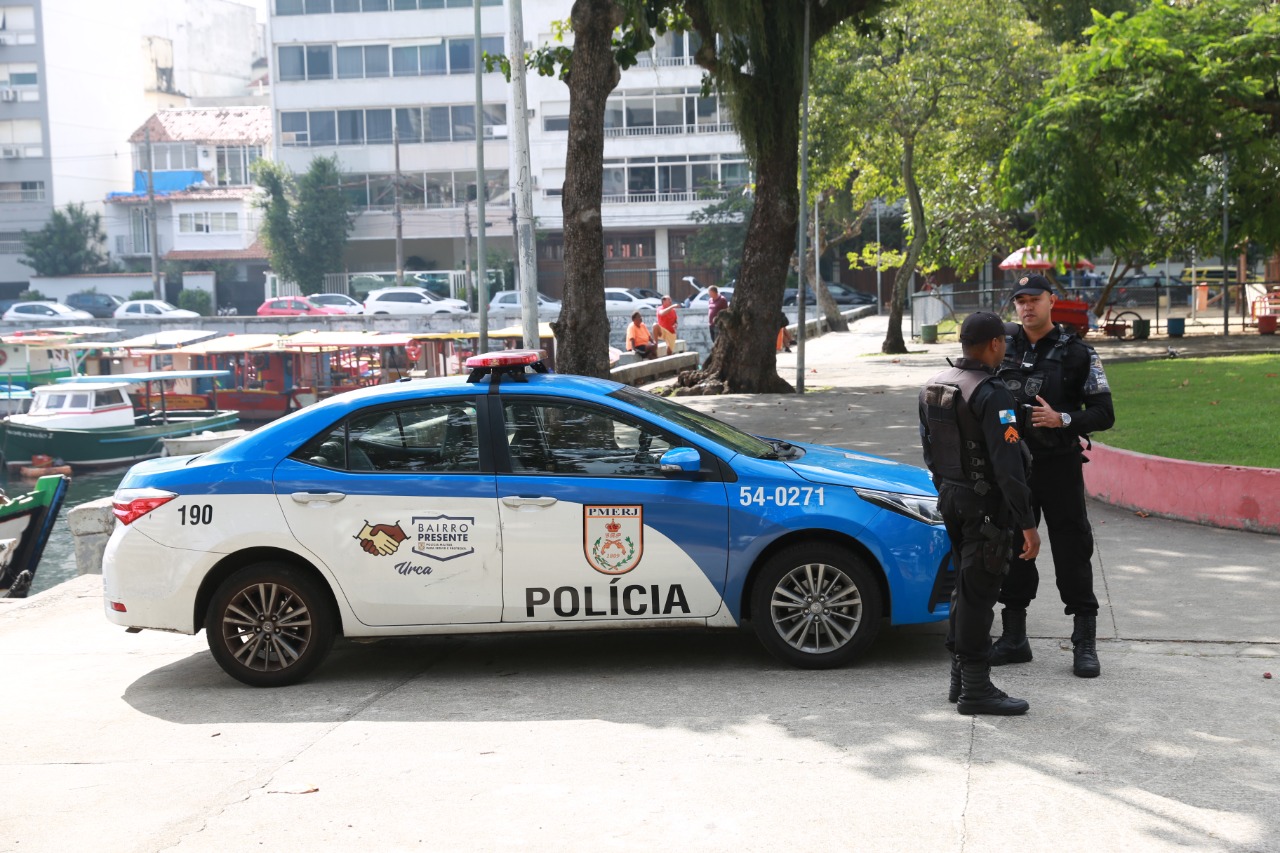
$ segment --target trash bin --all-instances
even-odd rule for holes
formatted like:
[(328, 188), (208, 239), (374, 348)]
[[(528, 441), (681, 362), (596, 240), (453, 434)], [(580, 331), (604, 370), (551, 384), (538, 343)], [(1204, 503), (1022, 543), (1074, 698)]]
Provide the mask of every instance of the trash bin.
[(1185, 333), (1185, 318), (1169, 318), (1167, 322), (1167, 328), (1169, 337), (1182, 337)]
[(1258, 316), (1258, 330), (1260, 334), (1267, 335), (1272, 335), (1277, 333), (1277, 322), (1280, 317), (1280, 315), (1270, 314), (1266, 314)]
[(922, 324), (920, 328), (920, 338), (922, 343), (930, 344), (937, 343), (938, 339), (937, 328), (937, 324)]
[(1133, 336), (1135, 340), (1145, 340), (1149, 338), (1150, 334), (1150, 325), (1151, 321), (1147, 319), (1135, 319), (1132, 323)]

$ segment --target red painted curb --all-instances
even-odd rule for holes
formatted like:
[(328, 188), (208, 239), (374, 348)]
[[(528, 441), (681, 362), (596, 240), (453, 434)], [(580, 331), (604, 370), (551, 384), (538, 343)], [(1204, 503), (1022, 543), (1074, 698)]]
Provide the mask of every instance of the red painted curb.
[(1123, 508), (1145, 511), (1155, 515), (1219, 527), (1280, 534), (1280, 470), (1275, 469), (1200, 463), (1148, 455), (1102, 445), (1095, 441), (1086, 454), (1090, 461), (1083, 468), (1086, 492), (1094, 498)]

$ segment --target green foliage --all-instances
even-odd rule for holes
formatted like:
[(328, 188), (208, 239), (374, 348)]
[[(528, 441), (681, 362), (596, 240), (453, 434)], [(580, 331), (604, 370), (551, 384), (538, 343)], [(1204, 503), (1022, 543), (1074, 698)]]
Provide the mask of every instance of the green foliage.
[(37, 290), (33, 289), (29, 289), (20, 292), (18, 296), (18, 300), (27, 302), (34, 301), (47, 301), (48, 297), (45, 296)]
[(36, 276), (69, 276), (106, 271), (107, 262), (104, 248), (105, 234), (101, 226), (101, 214), (89, 213), (82, 204), (72, 203), (62, 210), (54, 210), (45, 226), (36, 232), (21, 231), (25, 254), (19, 261), (32, 269)]
[(178, 307), (196, 312), (203, 316), (209, 316), (212, 312), (212, 299), (210, 294), (206, 291), (198, 289), (188, 289), (180, 292), (178, 299)]
[(1280, 393), (1280, 355), (1264, 354), (1218, 358), (1165, 360), (1108, 364), (1106, 368), (1117, 412), (1116, 425), (1098, 438), (1109, 445), (1148, 454), (1211, 463), (1280, 468), (1280, 445), (1273, 438), (1274, 401)]
[(148, 289), (146, 290), (136, 290), (130, 293), (128, 297), (129, 301), (135, 300), (154, 299), (155, 295), (154, 290)]
[(260, 236), (269, 254), (273, 270), (284, 280), (298, 284), (306, 293), (322, 290), (324, 274), (341, 271), (346, 239), (354, 223), (349, 201), (342, 191), (340, 167), (336, 157), (313, 158), (307, 172), (295, 177), (285, 166), (266, 160), (256, 161), (253, 168), (254, 181), (266, 192), (257, 203), (264, 213)]
[(1193, 250), (1202, 255), (1221, 252), (1220, 188), (1224, 180), (1224, 154), (1231, 201), (1231, 233), (1274, 249), (1280, 245), (1280, 197), (1275, 192), (1275, 174), (1280, 165), (1280, 129), (1275, 106), (1280, 96), (1280, 14), (1270, 0), (1206, 0), (1188, 4), (1152, 4), (1133, 17), (1096, 15), (1088, 47), (1068, 57), (1039, 100), (1030, 109), (1001, 166), (1000, 181), (1008, 204), (1035, 208), (1037, 241), (1060, 255), (1094, 254), (1107, 245), (1132, 264), (1146, 257), (1184, 257)]
[(1143, 5), (1142, 0), (1021, 0), (1028, 18), (1039, 25), (1046, 35), (1056, 43), (1083, 43), (1087, 41), (1086, 32), (1093, 22), (1092, 12), (1096, 10), (1108, 17), (1119, 11), (1130, 15)]
[(723, 280), (736, 279), (739, 274), (747, 231), (747, 227), (754, 205), (754, 196), (741, 189), (734, 189), (692, 214), (690, 220), (702, 226), (686, 239), (687, 262), (695, 266), (721, 268)]

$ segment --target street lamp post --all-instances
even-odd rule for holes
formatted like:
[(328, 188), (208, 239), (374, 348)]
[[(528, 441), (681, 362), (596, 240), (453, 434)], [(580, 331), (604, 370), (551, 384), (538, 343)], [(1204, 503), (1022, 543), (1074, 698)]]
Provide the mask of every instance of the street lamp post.
[(1223, 210), (1222, 229), (1222, 251), (1223, 285), (1221, 296), (1223, 304), (1224, 336), (1229, 335), (1229, 295), (1227, 271), (1227, 257), (1229, 242), (1229, 201), (1228, 178), (1228, 157), (1224, 143), (1222, 154), (1222, 168), (1223, 172), (1222, 189), (1222, 206)]

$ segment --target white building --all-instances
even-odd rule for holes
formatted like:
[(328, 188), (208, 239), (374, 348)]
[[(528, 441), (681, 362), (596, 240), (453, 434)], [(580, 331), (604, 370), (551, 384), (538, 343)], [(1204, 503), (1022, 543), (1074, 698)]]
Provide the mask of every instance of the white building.
[(81, 202), (92, 212), (102, 212), (102, 200), (111, 192), (130, 187), (133, 177), (128, 137), (158, 106), (184, 102), (186, 96), (224, 96), (230, 91), (248, 92), (254, 58), (264, 45), (253, 7), (227, 0), (0, 0), (0, 297), (11, 298), (25, 288), (32, 271), (17, 260), (23, 253), (21, 232), (41, 229), (54, 209)]
[[(338, 155), (358, 216), (348, 249), (348, 273), (393, 269), (397, 134), (404, 248), (409, 267), (457, 269), (474, 248), (477, 126), (484, 139), (487, 249), (512, 256), (509, 143), (510, 87), (499, 73), (484, 73), (481, 121), (475, 118), (474, 8), (471, 0), (272, 0), (270, 26), (276, 157), (296, 172), (304, 171), (314, 156)], [(702, 182), (746, 185), (747, 169), (740, 145), (715, 97), (698, 98), (702, 72), (693, 64), (691, 36), (667, 36), (640, 67), (626, 71), (608, 112), (604, 201), (605, 254), (611, 284), (681, 290), (683, 240), (694, 228), (688, 216), (708, 203), (695, 197)], [(560, 192), (563, 183), (568, 107), (568, 88), (557, 79), (530, 76), (528, 86), (532, 169), (539, 243), (539, 287), (557, 296), (563, 279)], [(551, 42), (552, 22), (569, 17), (570, 0), (524, 0), (525, 39), (535, 45)], [(481, 0), (481, 51), (505, 54), (508, 11), (500, 0)]]
[[(259, 303), (268, 256), (256, 237), (260, 223), (250, 171), (252, 164), (269, 150), (272, 130), (270, 109), (264, 105), (243, 107), (164, 110), (153, 115), (129, 136), (134, 167), (131, 189), (110, 194), (103, 222), (112, 256), (135, 267), (150, 269), (151, 239), (149, 225), (148, 166), (154, 195), (158, 254), (162, 260), (190, 262), (193, 267), (215, 263), (235, 272), (219, 283), (219, 305), (228, 302)], [(234, 293), (241, 286), (250, 293)]]

